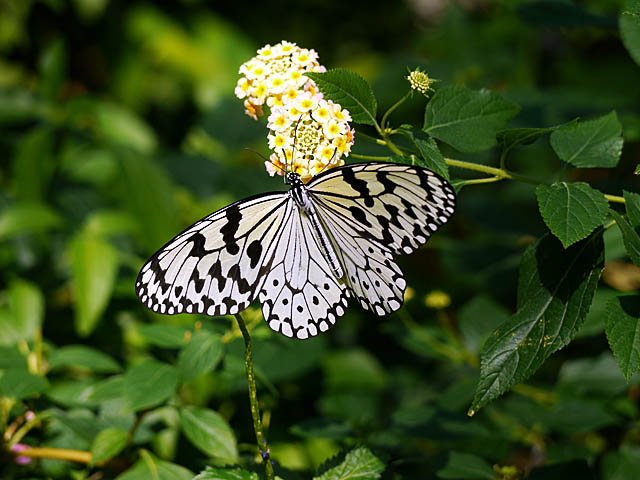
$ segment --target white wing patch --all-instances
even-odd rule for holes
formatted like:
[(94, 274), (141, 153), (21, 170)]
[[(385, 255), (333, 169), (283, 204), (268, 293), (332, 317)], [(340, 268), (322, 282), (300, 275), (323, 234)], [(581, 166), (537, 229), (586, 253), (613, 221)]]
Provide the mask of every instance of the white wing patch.
[(303, 339), (314, 336), (329, 329), (346, 310), (349, 293), (344, 284), (332, 275), (327, 261), (321, 253), (307, 217), (294, 205), (282, 235), (282, 244), (276, 253), (272, 270), (268, 274), (259, 296), (264, 317), (270, 328), (287, 336)]

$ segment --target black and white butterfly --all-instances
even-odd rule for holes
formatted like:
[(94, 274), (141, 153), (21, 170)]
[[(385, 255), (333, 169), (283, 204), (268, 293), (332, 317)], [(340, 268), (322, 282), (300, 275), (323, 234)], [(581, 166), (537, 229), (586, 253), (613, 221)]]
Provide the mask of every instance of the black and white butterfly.
[(288, 337), (309, 338), (329, 329), (345, 311), (348, 298), (355, 297), (363, 308), (381, 316), (399, 309), (403, 302), (406, 281), (394, 258), (395, 254), (409, 254), (425, 243), (434, 232), (452, 216), (456, 199), (452, 186), (437, 174), (422, 167), (385, 163), (362, 163), (349, 165), (322, 172), (305, 185), (296, 173), (287, 173), (290, 191), (266, 193), (238, 201), (196, 222), (156, 252), (140, 271), (136, 284), (136, 292), (143, 304), (155, 312), (165, 314), (200, 313), (212, 316), (235, 314), (247, 308), (257, 296), (261, 304), (263, 315), (270, 328)]

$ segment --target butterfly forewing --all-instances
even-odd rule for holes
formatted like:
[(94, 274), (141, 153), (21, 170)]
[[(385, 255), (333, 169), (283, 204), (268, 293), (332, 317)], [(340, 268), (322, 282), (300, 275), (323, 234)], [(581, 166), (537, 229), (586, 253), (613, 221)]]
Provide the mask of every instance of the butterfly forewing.
[(321, 205), (321, 210), (331, 210), (331, 217), (338, 216), (353, 224), (356, 229), (362, 231), (364, 235), (379, 241), (396, 254), (409, 254), (427, 241), (431, 234), (449, 219), (455, 208), (455, 193), (450, 184), (433, 172), (423, 168), (405, 165), (382, 163), (366, 163), (335, 169), (315, 178), (309, 185), (312, 197)]
[(209, 315), (223, 315), (236, 313), (247, 307), (256, 296), (266, 273), (270, 268), (282, 232), (283, 218), (287, 212), (285, 205), (290, 202), (285, 192), (263, 195), (235, 203), (197, 222), (160, 249), (142, 268), (136, 284), (136, 292), (144, 304), (155, 312), (168, 314), (183, 313), (205, 313)]

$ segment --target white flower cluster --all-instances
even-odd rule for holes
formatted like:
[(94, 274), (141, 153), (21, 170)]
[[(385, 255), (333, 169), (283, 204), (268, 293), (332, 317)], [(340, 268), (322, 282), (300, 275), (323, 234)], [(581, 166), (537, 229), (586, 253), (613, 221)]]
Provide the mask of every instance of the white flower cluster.
[(238, 98), (244, 99), (245, 113), (256, 119), (263, 114), (264, 103), (269, 107), (268, 127), (270, 131), (268, 136), (269, 146), (273, 152), (265, 165), (270, 175), (278, 174), (283, 175), (285, 171), (295, 171), (306, 182), (322, 171), (344, 164), (343, 156), (348, 156), (354, 141), (354, 130), (349, 127), (350, 113), (332, 101), (324, 99), (314, 83), (303, 74), (307, 72), (326, 72), (325, 68), (317, 62), (318, 54), (313, 50), (303, 49), (292, 43), (283, 41), (275, 46), (268, 45), (258, 50), (258, 55), (242, 65), (239, 70), (242, 75), (234, 92)]

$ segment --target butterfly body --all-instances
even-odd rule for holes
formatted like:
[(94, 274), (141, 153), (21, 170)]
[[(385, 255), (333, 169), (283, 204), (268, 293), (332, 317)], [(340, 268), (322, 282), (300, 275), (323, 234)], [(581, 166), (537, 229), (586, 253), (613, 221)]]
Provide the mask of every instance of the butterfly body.
[(344, 166), (320, 174), (305, 185), (295, 173), (288, 173), (289, 191), (268, 193), (241, 200), (200, 220), (165, 245), (143, 266), (136, 283), (136, 292), (146, 306), (159, 314), (200, 313), (214, 316), (239, 313), (258, 297), (267, 325), (288, 337), (308, 338), (330, 328), (345, 311), (348, 299), (354, 296), (363, 308), (382, 316), (396, 310), (402, 305), (406, 283), (393, 255), (410, 253), (427, 241), (430, 235), (452, 215), (455, 207), (455, 194), (448, 182), (429, 170), (405, 165), (369, 163)]

